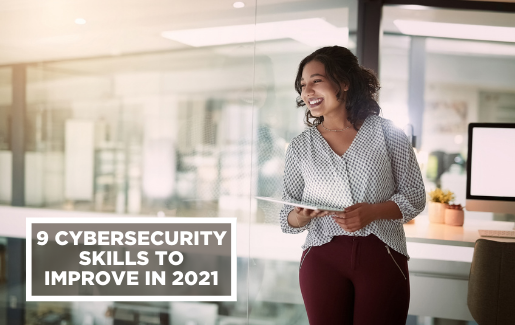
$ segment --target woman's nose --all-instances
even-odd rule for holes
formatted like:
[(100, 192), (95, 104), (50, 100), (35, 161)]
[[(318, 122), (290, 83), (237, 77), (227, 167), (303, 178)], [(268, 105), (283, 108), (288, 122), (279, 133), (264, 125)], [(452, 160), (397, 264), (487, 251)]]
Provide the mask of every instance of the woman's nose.
[(308, 85), (306, 85), (303, 90), (303, 95), (309, 95), (313, 94), (313, 88)]

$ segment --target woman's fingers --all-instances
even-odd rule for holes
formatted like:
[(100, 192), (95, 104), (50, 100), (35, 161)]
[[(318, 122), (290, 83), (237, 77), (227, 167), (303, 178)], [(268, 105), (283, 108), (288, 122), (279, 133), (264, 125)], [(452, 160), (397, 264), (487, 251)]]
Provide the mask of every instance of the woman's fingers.
[(318, 210), (319, 209), (315, 210), (308, 210), (311, 211), (309, 215), (310, 218), (314, 218), (323, 216), (324, 215), (324, 211)]
[(311, 210), (303, 208), (295, 207), (297, 208), (295, 208), (298, 214), (303, 216), (304, 217), (310, 218), (310, 215), (313, 210)]
[(327, 215), (328, 215), (328, 212), (327, 211), (319, 210), (314, 210), (303, 208), (295, 207), (295, 212), (307, 218), (312, 218), (321, 217)]
[(338, 225), (343, 229), (348, 232), (353, 232), (358, 230), (361, 228), (358, 221), (357, 223), (356, 220), (351, 219), (347, 219), (335, 217), (333, 217), (333, 218)]

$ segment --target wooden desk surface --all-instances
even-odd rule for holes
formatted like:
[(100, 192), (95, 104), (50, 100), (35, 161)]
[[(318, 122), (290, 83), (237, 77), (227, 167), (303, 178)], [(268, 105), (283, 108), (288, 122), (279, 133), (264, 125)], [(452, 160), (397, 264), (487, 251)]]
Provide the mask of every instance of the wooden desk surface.
[(436, 244), (454, 246), (459, 246), (474, 247), (475, 241), (480, 238), (505, 242), (515, 242), (515, 239), (491, 237), (481, 237), (477, 230), (513, 230), (514, 222), (492, 221), (474, 220), (476, 219), (468, 220), (465, 216), (465, 222), (462, 227), (452, 226), (441, 224), (431, 224), (426, 215), (420, 215), (415, 218), (415, 224), (405, 224), (404, 228), (406, 236), (408, 242), (412, 242)]

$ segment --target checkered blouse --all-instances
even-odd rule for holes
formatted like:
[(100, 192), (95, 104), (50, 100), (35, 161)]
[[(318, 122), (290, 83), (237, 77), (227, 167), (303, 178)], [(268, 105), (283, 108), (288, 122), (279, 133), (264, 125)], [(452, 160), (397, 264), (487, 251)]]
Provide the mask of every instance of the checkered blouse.
[(364, 236), (374, 234), (390, 247), (408, 257), (404, 230), (402, 225), (417, 216), (425, 207), (426, 195), (421, 173), (413, 150), (406, 135), (389, 120), (373, 115), (367, 117), (347, 151), (340, 157), (330, 147), (316, 127), (309, 128), (293, 139), (287, 150), (284, 177), (283, 200), (291, 199), (338, 208), (344, 208), (360, 202), (377, 203), (392, 201), (398, 205), (402, 214), (402, 219), (392, 220), (380, 219), (353, 233), (344, 231), (330, 216), (314, 218), (306, 226), (299, 228), (290, 227), (286, 218), (294, 206), (284, 205), (280, 213), (280, 224), (283, 232), (294, 234), (309, 230), (303, 249), (313, 246), (320, 246), (330, 241), (333, 236), (343, 235)]

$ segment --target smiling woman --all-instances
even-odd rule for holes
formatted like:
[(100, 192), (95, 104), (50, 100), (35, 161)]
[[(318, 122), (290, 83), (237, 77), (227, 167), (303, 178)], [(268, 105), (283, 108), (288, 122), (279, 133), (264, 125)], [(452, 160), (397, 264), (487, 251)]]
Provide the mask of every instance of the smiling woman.
[(425, 190), (420, 170), (412, 148), (405, 134), (388, 120), (378, 116), (380, 109), (375, 99), (379, 84), (374, 74), (358, 65), (356, 57), (345, 48), (334, 46), (319, 49), (301, 61), (295, 84), (300, 97), (297, 101), (298, 106), (306, 106), (306, 124), (310, 127), (292, 140), (286, 154), (283, 200), (295, 200), (344, 210), (342, 212), (311, 210), (285, 205), (280, 213), (282, 232), (295, 234), (309, 229), (300, 263), (299, 281), (309, 320), (311, 325), (334, 324), (402, 324), (406, 322), (409, 303), (408, 253), (402, 224), (416, 217), (425, 208)]

